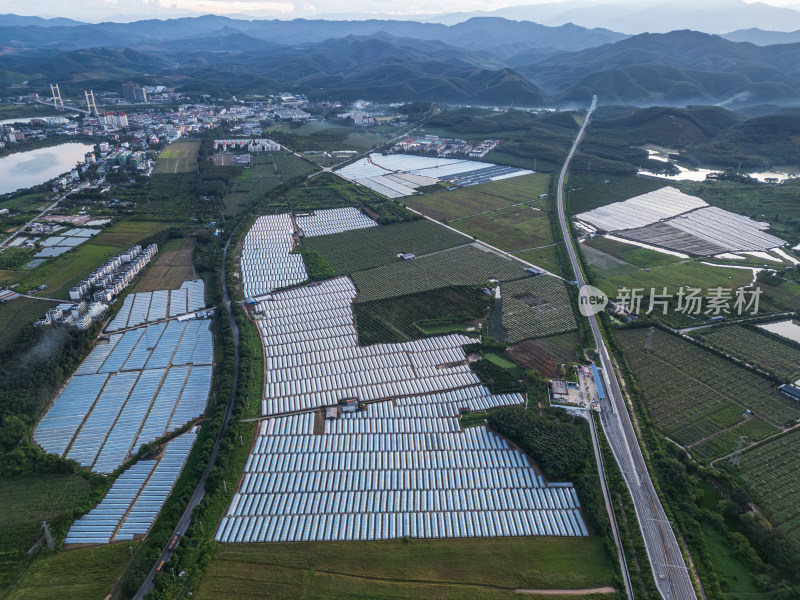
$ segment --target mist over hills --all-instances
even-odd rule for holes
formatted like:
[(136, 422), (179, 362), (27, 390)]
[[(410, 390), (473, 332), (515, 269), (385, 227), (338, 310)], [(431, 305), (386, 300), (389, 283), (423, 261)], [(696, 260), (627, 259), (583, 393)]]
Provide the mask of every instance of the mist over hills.
[[(165, 85), (187, 93), (201, 92), (223, 97), (235, 94), (265, 94), (287, 89), (321, 98), (396, 100), (428, 99), (449, 102), (528, 106), (561, 105), (585, 101), (596, 93), (604, 103), (668, 104), (673, 105), (727, 103), (737, 106), (768, 103), (797, 104), (800, 93), (800, 42), (764, 45), (686, 30), (629, 36), (602, 28), (588, 29), (572, 24), (555, 27), (498, 18), (474, 18), (451, 26), (405, 21), (247, 21), (209, 15), (203, 17), (121, 23), (76, 24), (32, 23), (0, 27), (0, 92), (46, 91), (50, 83), (93, 85), (94, 89), (118, 89), (121, 79)], [(794, 40), (792, 34), (754, 30), (732, 33), (728, 37)]]
[(630, 34), (637, 34), (645, 32), (660, 33), (689, 28), (699, 31), (718, 34), (755, 27), (765, 30), (790, 31), (800, 29), (800, 12), (796, 7), (778, 7), (759, 2), (748, 3), (743, 0), (665, 0), (658, 2), (636, 2), (621, 0), (613, 0), (601, 3), (584, 0), (568, 0), (561, 2), (550, 2), (541, 4), (505, 7), (496, 10), (446, 14), (433, 16), (431, 20), (452, 24), (477, 16), (490, 16), (518, 20), (528, 20), (547, 25), (554, 26), (570, 23), (587, 27), (602, 27)]
[(643, 34), (615, 43), (573, 53), (559, 54), (531, 65), (517, 68), (520, 72), (543, 89), (563, 101), (581, 100), (591, 94), (591, 90), (602, 90), (601, 94), (605, 102), (683, 103), (752, 102), (788, 102), (797, 98), (800, 91), (800, 44), (759, 47), (749, 43), (732, 42), (721, 37), (692, 31), (676, 31), (665, 34)]

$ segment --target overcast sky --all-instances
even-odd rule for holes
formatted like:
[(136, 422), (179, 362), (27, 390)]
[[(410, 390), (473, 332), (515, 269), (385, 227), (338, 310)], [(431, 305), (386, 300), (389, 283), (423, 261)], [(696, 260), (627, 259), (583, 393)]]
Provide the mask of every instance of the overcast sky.
[[(179, 16), (193, 16), (212, 13), (220, 15), (256, 18), (285, 18), (343, 15), (426, 15), (451, 12), (486, 11), (512, 6), (559, 2), (570, 4), (570, 0), (438, 0), (434, 2), (427, 0), (153, 0), (26, 0), (23, 4), (17, 0), (0, 0), (0, 13), (10, 13), (48, 17), (59, 16), (90, 22), (98, 22), (104, 20), (125, 21), (146, 18), (165, 18)], [(643, 9), (647, 3), (660, 2), (664, 0), (588, 0), (594, 3), (636, 4)], [(761, 0), (768, 5), (800, 7), (800, 0)]]

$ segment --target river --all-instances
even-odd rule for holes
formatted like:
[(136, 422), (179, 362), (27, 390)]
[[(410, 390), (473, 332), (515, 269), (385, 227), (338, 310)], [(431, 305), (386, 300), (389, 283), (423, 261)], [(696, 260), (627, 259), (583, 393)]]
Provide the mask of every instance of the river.
[(44, 183), (75, 168), (77, 162), (83, 162), (85, 153), (93, 149), (93, 145), (83, 143), (70, 142), (59, 145), (11, 154), (0, 159), (0, 195)]

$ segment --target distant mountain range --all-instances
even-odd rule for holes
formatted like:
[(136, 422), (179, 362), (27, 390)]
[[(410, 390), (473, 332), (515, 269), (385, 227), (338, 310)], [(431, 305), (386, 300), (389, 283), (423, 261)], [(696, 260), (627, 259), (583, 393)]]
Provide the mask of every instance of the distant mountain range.
[(0, 19), (0, 42), (19, 48), (49, 48), (72, 49), (95, 47), (136, 47), (177, 40), (240, 34), (278, 44), (293, 45), (349, 36), (368, 36), (386, 34), (396, 37), (438, 41), (476, 51), (486, 51), (503, 59), (533, 47), (548, 52), (583, 49), (623, 39), (628, 36), (605, 29), (588, 29), (570, 24), (557, 27), (549, 27), (530, 22), (520, 22), (499, 18), (476, 18), (451, 26), (435, 23), (383, 20), (345, 21), (309, 20), (299, 19), (290, 21), (268, 20), (246, 21), (211, 15), (201, 17), (164, 20), (150, 20), (127, 23), (74, 24), (63, 25), (49, 24), (14, 25), (12, 20)]
[[(588, 29), (573, 24), (553, 27), (498, 18), (475, 18), (453, 25), (399, 21), (246, 21), (214, 16), (194, 18), (99, 24), (56, 23), (25, 17), (4, 19), (0, 28), (0, 95), (27, 90), (46, 92), (51, 82), (118, 90), (122, 79), (164, 85), (188, 92), (206, 92), (217, 96), (270, 93), (286, 89), (326, 98), (389, 100), (431, 99), (445, 102), (532, 106), (585, 102), (596, 92), (603, 103), (672, 104), (797, 104), (800, 97), (800, 39), (794, 43), (793, 34), (750, 30), (728, 34), (743, 41), (691, 31), (628, 36), (605, 29)], [(755, 45), (772, 37), (791, 43)]]
[(780, 102), (795, 103), (800, 96), (800, 44), (761, 47), (748, 43), (732, 42), (721, 37), (690, 31), (677, 31), (666, 34), (643, 34), (615, 43), (573, 53), (563, 53), (524, 67), (518, 67), (518, 71), (561, 102), (580, 101), (597, 92), (605, 102), (637, 102), (655, 104), (715, 103), (726, 102), (737, 103)]
[(763, 46), (779, 44), (785, 44), (800, 43), (800, 30), (791, 32), (773, 31), (767, 31), (757, 28), (751, 28), (734, 31), (721, 36), (731, 41), (740, 42), (749, 42)]
[(800, 6), (790, 7), (778, 7), (759, 2), (746, 2), (742, 0), (664, 0), (660, 2), (616, 0), (601, 2), (582, 0), (568, 0), (523, 6), (512, 6), (491, 11), (446, 14), (433, 16), (431, 20), (451, 24), (478, 16), (504, 17), (508, 19), (534, 21), (545, 25), (556, 26), (568, 23), (589, 27), (603, 27), (631, 34), (647, 32), (660, 33), (689, 28), (703, 32), (720, 34), (741, 29), (756, 27), (764, 30), (789, 31), (800, 29)]

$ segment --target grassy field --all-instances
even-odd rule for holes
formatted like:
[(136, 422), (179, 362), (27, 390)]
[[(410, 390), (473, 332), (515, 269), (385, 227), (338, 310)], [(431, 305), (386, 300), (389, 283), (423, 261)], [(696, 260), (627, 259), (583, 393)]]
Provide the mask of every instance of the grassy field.
[[(646, 327), (619, 331), (617, 337), (642, 393), (649, 416), (663, 433), (678, 443), (690, 448), (700, 459), (705, 461), (733, 452), (739, 435), (747, 435), (752, 442), (778, 432), (780, 427), (793, 423), (800, 415), (800, 407), (778, 392), (773, 382), (758, 375), (688, 341), (660, 330), (654, 332), (651, 352), (644, 352), (643, 347), (648, 336)], [(746, 409), (752, 410), (753, 416), (744, 416)]]
[(46, 196), (43, 192), (19, 195), (5, 201), (0, 201), (0, 208), (7, 208), (11, 211), (23, 213), (32, 212), (39, 210), (43, 210), (48, 204)]
[(190, 140), (185, 141), (177, 141), (170, 144), (159, 154), (153, 171), (155, 174), (174, 173), (189, 173), (197, 170), (197, 156), (201, 143), (200, 141)]
[(102, 546), (65, 551), (38, 559), (29, 567), (15, 586), (5, 597), (8, 600), (50, 600), (56, 598), (69, 598), (82, 599), (105, 598), (130, 559), (131, 553), (130, 546), (135, 550), (139, 542), (126, 542)]
[(576, 331), (533, 340), (526, 340), (509, 348), (508, 353), (513, 359), (526, 368), (535, 370), (545, 377), (558, 377), (557, 363), (576, 362), (576, 350), (579, 346), (580, 340)]
[(194, 246), (194, 238), (188, 237), (186, 238), (169, 240), (156, 259), (147, 269), (133, 287), (132, 292), (143, 292), (161, 290), (177, 289), (185, 281), (192, 280), (196, 278), (192, 255)]
[(0, 303), (0, 349), (5, 349), (13, 344), (22, 329), (42, 317), (47, 310), (55, 306), (55, 302), (20, 297), (8, 302)]
[(361, 345), (368, 345), (376, 343), (388, 343), (408, 341), (422, 337), (422, 332), (414, 323), (436, 319), (447, 319), (456, 322), (466, 322), (485, 316), (488, 299), (479, 288), (459, 287), (446, 288), (372, 302), (360, 303), (354, 306), (355, 319)]
[(161, 222), (153, 221), (123, 221), (107, 229), (96, 237), (73, 250), (44, 264), (33, 271), (20, 283), (20, 289), (26, 290), (44, 284), (49, 287), (38, 295), (68, 300), (69, 289), (84, 277), (111, 257), (120, 253), (141, 240), (155, 233), (176, 225), (176, 223), (168, 221)]
[(492, 252), (482, 250), (472, 245), (466, 245), (432, 254), (415, 259), (355, 273), (353, 279), (359, 292), (357, 302), (366, 302), (457, 285), (487, 285), (490, 277), (503, 281), (510, 281), (530, 276), (524, 270), (523, 264)]
[(247, 169), (234, 182), (231, 190), (224, 199), (224, 215), (234, 215), (253, 202), (262, 198), (285, 181), (297, 176), (311, 174), (316, 168), (313, 164), (289, 152), (277, 152), (269, 154), (258, 154), (254, 156), (254, 162), (251, 168)]
[(739, 476), (749, 488), (757, 502), (758, 506), (773, 526), (786, 535), (796, 548), (800, 549), (800, 504), (796, 501), (800, 494), (800, 475), (797, 468), (797, 457), (800, 452), (800, 431), (796, 430), (788, 434), (742, 454)]
[(77, 248), (37, 268), (20, 283), (20, 289), (24, 290), (31, 289), (43, 284), (48, 286), (47, 290), (39, 293), (39, 295), (58, 298), (68, 298), (68, 292), (72, 282), (80, 279), (105, 262), (110, 257), (119, 253), (119, 247), (98, 244), (94, 241), (83, 244)]
[[(494, 539), (417, 540), (404, 541), (258, 544), (220, 544), (195, 597), (210, 598), (247, 599), (261, 597), (267, 589), (272, 599), (319, 598), (360, 598), (374, 600), (386, 598), (422, 598), (475, 599), (520, 597), (512, 591), (517, 588), (542, 589), (581, 589), (615, 585), (613, 567), (601, 540), (594, 538), (498, 538)], [(600, 597), (616, 598), (616, 593)]]
[(42, 534), (41, 520), (51, 521), (61, 516), (90, 499), (92, 491), (91, 486), (87, 479), (79, 475), (37, 475), (0, 478), (0, 505), (3, 509), (0, 513), (0, 551), (27, 551)]
[(769, 372), (773, 372), (779, 377), (786, 381), (794, 381), (800, 378), (800, 347), (788, 340), (784, 340), (766, 333), (761, 330), (738, 325), (695, 330), (691, 334), (703, 342)]
[(310, 250), (319, 252), (338, 274), (348, 274), (356, 271), (374, 268), (400, 261), (399, 253), (413, 253), (419, 256), (471, 242), (468, 238), (430, 221), (421, 219), (413, 221), (352, 231), (306, 239), (302, 244)]

